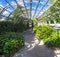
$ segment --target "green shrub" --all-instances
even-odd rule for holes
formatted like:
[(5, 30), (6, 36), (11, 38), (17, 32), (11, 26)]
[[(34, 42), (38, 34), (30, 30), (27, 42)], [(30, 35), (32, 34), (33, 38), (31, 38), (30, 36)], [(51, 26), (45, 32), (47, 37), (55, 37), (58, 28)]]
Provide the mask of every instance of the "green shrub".
[(18, 23), (19, 22), (16, 23), (8, 21), (4, 21), (0, 22), (0, 33), (5, 32), (22, 32), (26, 30), (27, 29), (27, 25), (25, 21), (21, 21)]
[(5, 43), (4, 48), (3, 46), (4, 55), (8, 57), (12, 55), (11, 54), (15, 53), (16, 51), (19, 47), (19, 45), (18, 47), (19, 43), (18, 40), (14, 39), (15, 40), (10, 40), (6, 42)]
[(53, 28), (49, 26), (38, 26), (36, 29), (36, 33), (39, 38), (40, 39), (44, 39), (49, 37), (53, 31)]
[(10, 56), (16, 52), (16, 51), (24, 46), (24, 38), (21, 34), (14, 32), (7, 32), (1, 35), (0, 36), (0, 54), (3, 53), (6, 57), (10, 57), (8, 56), (12, 57)]
[[(45, 45), (47, 45), (49, 47), (53, 47), (57, 48), (55, 47), (60, 48), (60, 37), (57, 33), (57, 31), (56, 31), (54, 32), (53, 32), (51, 36), (47, 39), (44, 40)], [(60, 34), (60, 33), (59, 32), (59, 34)]]
[[(58, 31), (49, 26), (38, 26), (36, 29), (36, 33), (38, 37), (39, 41), (41, 38), (43, 40), (45, 45), (49, 47), (55, 47), (60, 48), (60, 31)], [(58, 34), (58, 32), (59, 32), (59, 33)]]

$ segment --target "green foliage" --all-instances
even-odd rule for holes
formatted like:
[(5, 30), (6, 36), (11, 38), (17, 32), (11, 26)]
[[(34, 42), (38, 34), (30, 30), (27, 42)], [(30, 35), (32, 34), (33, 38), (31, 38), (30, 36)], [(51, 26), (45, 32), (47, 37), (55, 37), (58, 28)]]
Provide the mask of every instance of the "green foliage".
[(51, 4), (52, 3), (56, 0), (50, 0)]
[[(24, 10), (24, 7), (21, 6), (19, 6), (16, 8), (15, 11), (12, 12), (12, 15), (10, 15), (10, 17), (6, 19), (5, 21), (0, 22), (0, 54), (4, 54), (5, 55), (5, 57), (12, 57), (12, 54), (14, 54), (19, 48), (22, 48), (24, 46), (24, 37), (22, 35), (18, 34), (18, 33), (24, 32), (29, 27), (27, 26), (27, 21), (26, 20), (28, 19), (23, 17), (24, 15), (23, 14), (25, 11), (22, 11), (22, 8)], [(7, 34), (6, 32), (8, 32)], [(17, 32), (19, 32), (17, 33)], [(25, 19), (26, 19), (26, 20)]]
[(60, 7), (60, 0), (57, 0), (56, 5), (59, 9)]
[(34, 26), (37, 26), (37, 19), (35, 19), (34, 22)]
[[(12, 12), (12, 18), (10, 20), (14, 22), (20, 22), (18, 21), (22, 20), (25, 21), (22, 19), (26, 19), (27, 18), (23, 18), (23, 17), (25, 13), (24, 7), (23, 7), (19, 5), (18, 5), (16, 9)], [(22, 11), (22, 9), (23, 9), (23, 10)]]
[(56, 19), (57, 23), (60, 23), (60, 18), (58, 18)]
[(13, 55), (16, 51), (24, 46), (24, 38), (21, 34), (14, 32), (7, 32), (1, 35), (0, 36), (0, 54), (3, 54), (7, 57), (12, 57), (12, 53)]
[(0, 57), (2, 57), (2, 55), (0, 55)]
[(16, 23), (9, 21), (4, 21), (0, 22), (0, 33), (5, 32), (11, 32), (9, 31), (14, 32), (22, 32), (26, 30), (27, 29), (27, 25), (26, 22), (25, 22), (21, 20), (21, 21)]
[[(53, 32), (51, 36), (49, 38), (44, 40), (45, 45), (49, 46), (47, 47), (59, 48), (60, 48), (60, 37), (57, 33), (57, 31), (56, 31), (54, 32)], [(60, 34), (60, 33), (59, 32), (59, 34)]]
[(33, 23), (34, 23), (34, 28), (33, 29), (35, 33), (35, 31), (37, 26), (38, 26), (37, 22), (37, 18), (36, 18)]
[[(3, 46), (4, 54), (4, 55), (8, 57), (12, 55), (11, 54), (15, 53), (17, 51), (15, 50), (19, 48), (18, 44), (19, 46), (18, 40), (13, 39), (15, 40), (10, 40), (6, 42), (5, 43), (4, 48)], [(11, 50), (12, 50), (12, 51), (11, 52)]]
[[(55, 21), (58, 23), (60, 23), (60, 16), (59, 18), (60, 14), (59, 11), (60, 13), (60, 0), (56, 0), (56, 3), (50, 8), (50, 12), (53, 14), (51, 16), (55, 17), (53, 18), (57, 20)], [(53, 12), (55, 13), (52, 13)]]
[(36, 29), (36, 33), (40, 40), (41, 39), (48, 38), (51, 34), (53, 32), (53, 28), (49, 26), (38, 26)]
[[(47, 10), (44, 14), (40, 16), (41, 17), (39, 18), (44, 21), (45, 20), (47, 21), (50, 20), (53, 24), (54, 18), (58, 24), (59, 22), (60, 24), (60, 0), (50, 0), (51, 4), (54, 4), (50, 7), (51, 8)], [(58, 12), (58, 13), (57, 14), (57, 12)], [(44, 20), (43, 20), (43, 19), (44, 19)]]
[(60, 31), (58, 31), (49, 26), (40, 26), (36, 28), (36, 33), (39, 38), (37, 39), (41, 40), (42, 39), (43, 40), (45, 45), (49, 47), (53, 47), (57, 48), (55, 47), (60, 48)]
[(50, 9), (50, 11), (54, 12), (56, 10), (54, 6), (53, 5)]

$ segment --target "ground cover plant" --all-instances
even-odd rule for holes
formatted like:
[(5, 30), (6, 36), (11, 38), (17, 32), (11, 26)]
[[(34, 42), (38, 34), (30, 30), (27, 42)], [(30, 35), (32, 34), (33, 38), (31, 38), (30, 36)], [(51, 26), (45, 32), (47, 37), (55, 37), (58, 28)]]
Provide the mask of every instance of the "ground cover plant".
[[(59, 37), (60, 33), (60, 31), (55, 31), (55, 32), (52, 33), (50, 37), (47, 37), (49, 38), (44, 40), (45, 45), (49, 46), (47, 47), (56, 48), (60, 48), (60, 35)], [(58, 32), (59, 32), (59, 34), (57, 33)]]
[(7, 32), (1, 35), (0, 36), (0, 54), (1, 54), (5, 55), (5, 57), (12, 57), (12, 53), (13, 55), (16, 51), (24, 46), (24, 39), (23, 35), (20, 34), (15, 32)]
[(41, 39), (48, 38), (51, 34), (53, 32), (53, 28), (49, 26), (38, 26), (36, 29), (36, 33), (40, 40)]

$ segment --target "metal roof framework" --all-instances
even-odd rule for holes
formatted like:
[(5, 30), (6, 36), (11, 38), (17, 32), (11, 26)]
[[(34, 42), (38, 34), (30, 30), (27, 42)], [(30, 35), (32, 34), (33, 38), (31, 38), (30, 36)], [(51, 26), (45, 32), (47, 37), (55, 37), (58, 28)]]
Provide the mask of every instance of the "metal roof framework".
[[(53, 11), (49, 11), (52, 9), (49, 9), (43, 13), (43, 16), (42, 14), (39, 18), (38, 16), (38, 21), (44, 20), (49, 21), (47, 20), (51, 20), (51, 16), (53, 20), (55, 20), (59, 18), (60, 18), (60, 12), (59, 14), (60, 10), (60, 6), (59, 8), (56, 4), (58, 3), (55, 3), (59, 1), (57, 0), (56, 1), (50, 8), (54, 8), (54, 10)], [(58, 16), (55, 15), (58, 14)], [(48, 13), (50, 14), (47, 14)], [(46, 14), (46, 15), (45, 16), (45, 14)]]
[(47, 19), (51, 19), (52, 16), (55, 20), (56, 19), (59, 17), (55, 15), (58, 11), (58, 14), (60, 12), (60, 8), (59, 8), (55, 5), (52, 6), (56, 9), (55, 10), (51, 12), (52, 11), (47, 10), (49, 11), (49, 13), (48, 15), (46, 11), (44, 15), (46, 14), (47, 15), (40, 18), (39, 16), (39, 20), (41, 20), (46, 18)]
[[(23, 0), (23, 2), (26, 13), (24, 14), (22, 9), (19, 10), (23, 12), (22, 13), (26, 18), (30, 19), (32, 19), (33, 16), (34, 19), (36, 15), (36, 19), (38, 17), (41, 11), (43, 11), (43, 10), (46, 5), (47, 3), (48, 5), (49, 0), (45, 0), (47, 1), (45, 3), (40, 3), (41, 0), (29, 0), (30, 6), (29, 12), (30, 11), (29, 13), (28, 10), (25, 4), (26, 4), (25, 1), (27, 0)], [(11, 7), (14, 9), (16, 9), (12, 6), (14, 5), (10, 5), (12, 4), (7, 0), (4, 1), (9, 5), (6, 5), (5, 7), (1, 7), (0, 5), (0, 8), (2, 8), (2, 11), (0, 13), (1, 16), (6, 16), (2, 14), (5, 12), (3, 11), (7, 11), (9, 14), (9, 15), (5, 17), (10, 17), (12, 13), (13, 12), (11, 12), (8, 10), (7, 9)], [(32, 17), (32, 3), (35, 1), (39, 1), (38, 2), (36, 6), (35, 11), (33, 15)], [(42, 9), (41, 7), (37, 15), (36, 14), (38, 10), (38, 8), (40, 4), (44, 5), (42, 7)], [(18, 3), (17, 0), (14, 0), (14, 2), (15, 2), (18, 7), (19, 5)], [(18, 16), (19, 16), (19, 15), (18, 14)], [(30, 15), (30, 18), (29, 17)]]

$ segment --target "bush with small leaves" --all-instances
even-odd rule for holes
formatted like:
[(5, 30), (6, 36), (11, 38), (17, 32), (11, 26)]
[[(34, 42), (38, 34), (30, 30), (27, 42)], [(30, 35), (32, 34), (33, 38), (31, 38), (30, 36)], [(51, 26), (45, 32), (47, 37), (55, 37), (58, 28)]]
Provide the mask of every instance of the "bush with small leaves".
[(44, 25), (46, 26), (38, 26), (36, 29), (36, 34), (39, 38), (38, 37), (39, 41), (41, 39), (45, 39), (49, 37), (52, 33), (54, 31), (52, 27), (50, 26)]
[(5, 56), (6, 57), (12, 57), (12, 53), (13, 55), (17, 50), (22, 48), (25, 44), (24, 42), (24, 38), (23, 35), (15, 32), (7, 32), (1, 35), (0, 36), (0, 54), (4, 54)]

